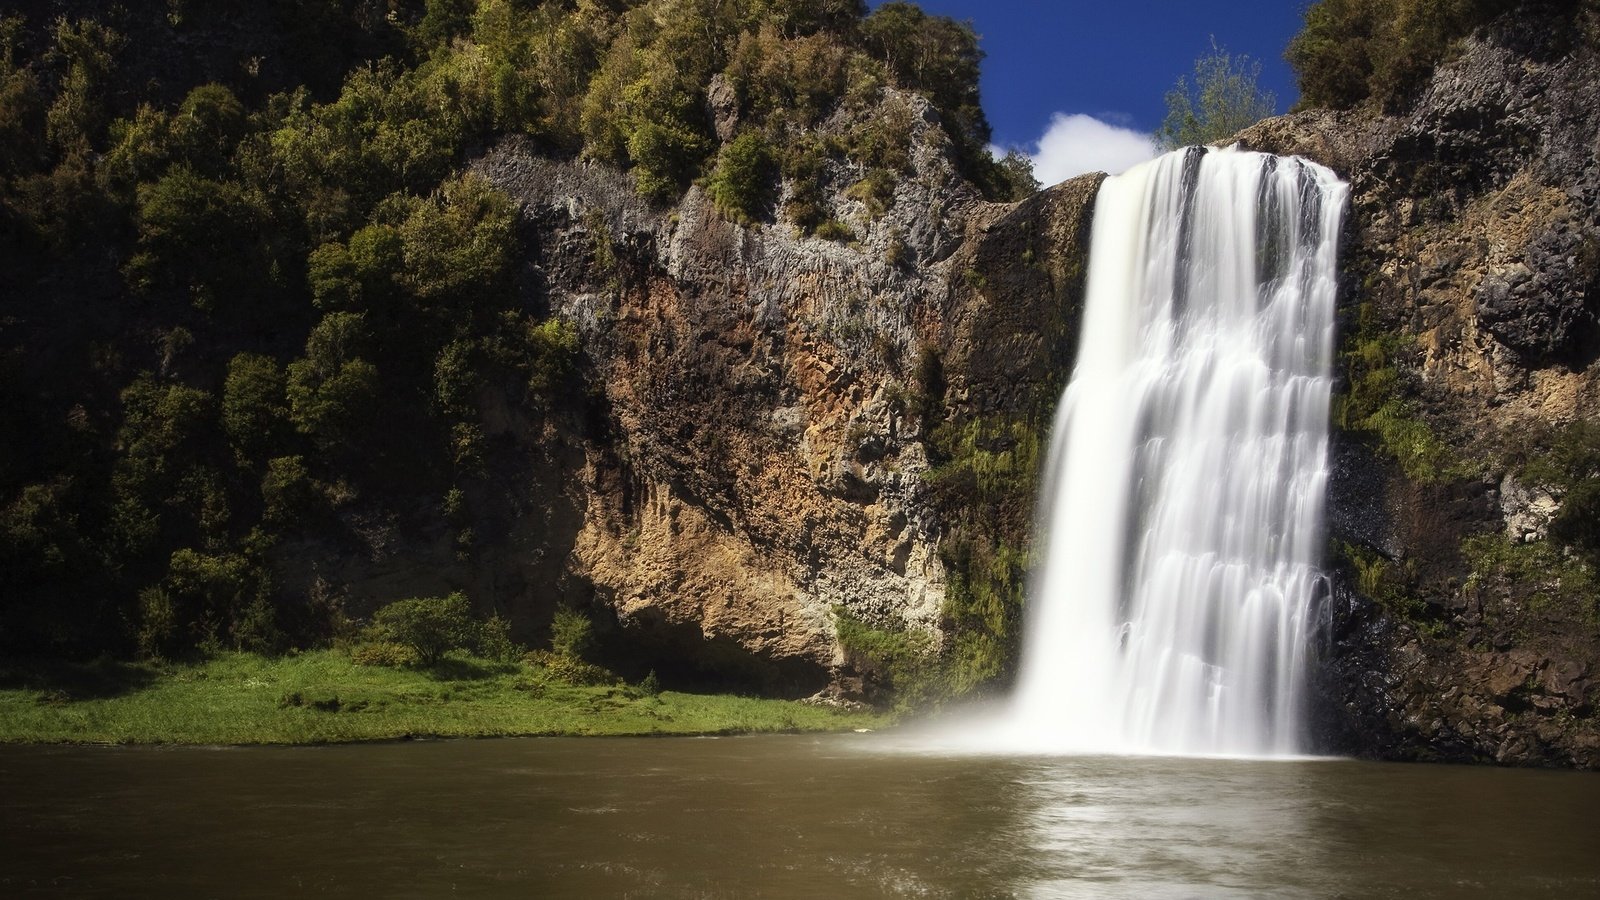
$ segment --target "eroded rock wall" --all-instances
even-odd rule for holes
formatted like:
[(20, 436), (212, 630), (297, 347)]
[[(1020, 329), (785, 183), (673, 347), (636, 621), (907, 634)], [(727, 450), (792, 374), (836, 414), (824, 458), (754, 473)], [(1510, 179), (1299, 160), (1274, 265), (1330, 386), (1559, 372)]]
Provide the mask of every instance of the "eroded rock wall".
[(1572, 552), (1547, 545), (1546, 527), (1561, 503), (1548, 485), (1519, 483), (1518, 472), (1563, 426), (1600, 416), (1600, 98), (1596, 52), (1535, 21), (1516, 19), (1468, 42), (1459, 58), (1440, 68), (1413, 110), (1403, 115), (1312, 111), (1263, 122), (1239, 135), (1247, 146), (1317, 158), (1351, 180), (1353, 191), (1341, 308), (1346, 382), (1331, 501), (1335, 566), (1332, 635), (1319, 676), (1324, 701), (1317, 726), (1332, 748), (1383, 757), (1600, 767), (1600, 608)]
[[(596, 423), (568, 492), (582, 509), (559, 587), (568, 600), (615, 617), (619, 640), (637, 665), (682, 669), (784, 695), (859, 694), (862, 682), (838, 646), (836, 610), (881, 627), (918, 630), (943, 641), (948, 570), (940, 551), (951, 512), (929, 486), (928, 428), (937, 419), (1010, 409), (1033, 397), (1070, 351), (1070, 330), (1059, 324), (1074, 311), (1094, 178), (1043, 193), (1019, 206), (984, 203), (955, 170), (954, 150), (925, 99), (890, 91), (883, 102), (910, 108), (912, 164), (882, 215), (846, 193), (859, 174), (838, 162), (823, 175), (832, 213), (855, 237), (844, 242), (805, 235), (775, 212), (765, 223), (741, 225), (720, 214), (697, 186), (672, 210), (653, 209), (637, 199), (626, 176), (600, 166), (550, 160), (521, 144), (502, 145), (479, 162), (477, 169), (518, 201), (535, 249), (523, 281), (533, 298), (579, 327)], [(939, 397), (918, 379), (930, 363), (940, 369)]]

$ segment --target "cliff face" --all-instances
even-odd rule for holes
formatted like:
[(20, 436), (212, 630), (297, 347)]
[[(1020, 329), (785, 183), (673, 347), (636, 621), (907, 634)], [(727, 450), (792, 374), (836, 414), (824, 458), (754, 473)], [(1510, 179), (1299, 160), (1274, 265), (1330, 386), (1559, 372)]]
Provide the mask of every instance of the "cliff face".
[[(1003, 680), (1016, 640), (1040, 444), (1073, 353), (1096, 177), (1074, 180), (1014, 205), (984, 203), (957, 174), (952, 146), (923, 99), (886, 89), (882, 107), (910, 121), (910, 163), (887, 204), (850, 190), (862, 175), (835, 158), (819, 177), (837, 241), (804, 235), (779, 212), (797, 186), (786, 181), (761, 222), (740, 225), (717, 213), (699, 186), (671, 210), (644, 204), (628, 177), (606, 167), (552, 160), (513, 140), (490, 151), (474, 167), (519, 203), (524, 304), (577, 325), (588, 393), (562, 409), (530, 410), (488, 389), (477, 398), (494, 475), (490, 534), (466, 562), (442, 534), (434, 546), (394, 545), (383, 522), (351, 524), (369, 546), (328, 554), (320, 572), (361, 602), (462, 586), (537, 624), (558, 600), (593, 612), (620, 664), (788, 695), (869, 696), (888, 674), (840, 641), (841, 620), (921, 636), (956, 664), (951, 688)], [(1318, 159), (1352, 181), (1341, 307), (1342, 384), (1331, 503), (1332, 614), (1318, 673), (1317, 733), (1329, 750), (1392, 758), (1600, 766), (1600, 619), (1593, 570), (1549, 534), (1576, 482), (1553, 476), (1552, 451), (1574, 425), (1600, 416), (1600, 119), (1591, 88), (1600, 78), (1594, 51), (1545, 47), (1533, 23), (1469, 43), (1406, 114), (1311, 111), (1262, 122), (1239, 136), (1250, 147)], [(286, 582), (316, 548), (292, 548), (279, 572)], [(853, 123), (837, 119), (821, 130), (843, 135)]]
[[(855, 697), (863, 690), (862, 669), (847, 658), (836, 635), (838, 614), (881, 628), (946, 639), (950, 575), (942, 545), (971, 509), (931, 478), (930, 433), (936, 426), (1042, 408), (1065, 372), (1095, 178), (1080, 179), (1014, 206), (984, 203), (955, 171), (953, 149), (926, 100), (889, 90), (884, 106), (905, 108), (912, 123), (912, 167), (881, 214), (844, 193), (856, 175), (838, 163), (822, 177), (834, 218), (853, 232), (848, 242), (807, 237), (786, 223), (739, 225), (718, 214), (698, 186), (670, 211), (639, 201), (629, 179), (610, 168), (546, 159), (513, 141), (480, 159), (476, 169), (517, 201), (530, 247), (521, 282), (530, 299), (578, 326), (591, 390), (577, 427), (533, 426), (527, 416), (484, 395), (488, 440), (525, 448), (531, 469), (506, 475), (542, 485), (528, 507), (561, 513), (534, 529), (542, 545), (513, 548), (449, 579), (493, 582), (514, 608), (562, 600), (596, 612), (625, 664), (797, 696), (823, 691)], [(1025, 498), (999, 513), (985, 512), (983, 526), (1024, 543), (1031, 513)], [(341, 573), (358, 598), (380, 573)]]
[(1600, 116), (1593, 87), (1600, 74), (1593, 49), (1556, 47), (1537, 21), (1525, 20), (1469, 42), (1460, 58), (1439, 69), (1413, 110), (1403, 116), (1313, 111), (1264, 122), (1239, 135), (1251, 147), (1312, 157), (1336, 169), (1353, 184), (1340, 326), (1346, 378), (1331, 501), (1335, 567), (1332, 639), (1320, 674), (1324, 702), (1317, 727), (1335, 749), (1385, 757), (1600, 767), (1600, 610), (1592, 571), (1548, 533), (1572, 481), (1550, 476), (1555, 448), (1600, 413)]

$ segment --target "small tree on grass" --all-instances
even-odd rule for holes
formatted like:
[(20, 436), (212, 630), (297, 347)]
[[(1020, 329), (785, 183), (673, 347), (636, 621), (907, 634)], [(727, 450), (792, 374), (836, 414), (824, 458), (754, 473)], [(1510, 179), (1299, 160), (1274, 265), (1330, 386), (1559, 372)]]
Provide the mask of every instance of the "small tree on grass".
[(371, 630), (373, 637), (380, 641), (395, 643), (408, 647), (415, 652), (418, 663), (424, 666), (437, 665), (450, 650), (466, 648), (475, 644), (479, 635), (479, 625), (473, 619), (466, 595), (458, 592), (444, 597), (407, 599), (394, 602), (378, 610), (374, 615)]
[(593, 625), (590, 619), (581, 612), (568, 607), (560, 607), (556, 611), (552, 624), (552, 651), (560, 656), (572, 659), (581, 659), (594, 645)]

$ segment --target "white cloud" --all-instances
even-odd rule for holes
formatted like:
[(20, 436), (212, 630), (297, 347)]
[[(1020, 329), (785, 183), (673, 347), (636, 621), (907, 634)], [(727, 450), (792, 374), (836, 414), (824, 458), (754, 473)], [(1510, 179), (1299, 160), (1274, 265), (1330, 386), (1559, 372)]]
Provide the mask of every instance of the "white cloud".
[(1088, 115), (1056, 113), (1044, 133), (1035, 144), (1035, 152), (1029, 154), (1034, 166), (1035, 175), (1042, 185), (1049, 186), (1084, 173), (1100, 171), (1117, 174), (1139, 163), (1155, 157), (1160, 152), (1149, 134), (1111, 124)]

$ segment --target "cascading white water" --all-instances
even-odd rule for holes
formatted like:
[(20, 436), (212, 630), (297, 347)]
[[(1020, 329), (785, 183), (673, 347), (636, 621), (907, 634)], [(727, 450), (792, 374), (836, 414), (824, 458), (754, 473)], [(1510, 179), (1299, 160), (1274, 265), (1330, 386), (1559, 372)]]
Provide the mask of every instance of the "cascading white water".
[(1300, 753), (1304, 670), (1320, 583), (1337, 243), (1348, 188), (1328, 170), (1301, 159), (1188, 147), (1106, 180), (1097, 194), (1081, 349), (1057, 416), (1041, 503), (1042, 569), (1033, 585), (1020, 677), (1003, 740), (1017, 750), (1269, 756)]

